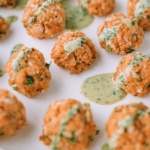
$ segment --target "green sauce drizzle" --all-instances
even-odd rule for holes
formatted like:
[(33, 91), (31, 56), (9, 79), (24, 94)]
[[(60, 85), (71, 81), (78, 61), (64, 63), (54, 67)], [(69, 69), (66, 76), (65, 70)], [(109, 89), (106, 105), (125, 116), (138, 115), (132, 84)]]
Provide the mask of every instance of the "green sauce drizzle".
[(144, 13), (150, 6), (150, 0), (141, 0), (136, 4), (136, 8), (134, 14), (135, 19), (138, 20), (141, 18)]
[(52, 150), (57, 150), (57, 145), (59, 141), (63, 136), (63, 134), (65, 131), (66, 126), (68, 121), (75, 115), (76, 115), (80, 107), (80, 106), (81, 105), (77, 104), (73, 106), (68, 112), (65, 119), (63, 120), (62, 121), (60, 127), (60, 131), (57, 137), (55, 137), (52, 141), (52, 148), (51, 146)]
[(11, 56), (18, 52), (24, 45), (22, 44), (18, 44), (14, 46), (10, 54)]
[(21, 60), (24, 59), (25, 59), (26, 55), (27, 54), (31, 52), (33, 50), (31, 49), (27, 49), (27, 50), (20, 52), (16, 58), (12, 61), (12, 66), (16, 74), (21, 68), (19, 67), (21, 64)]
[(109, 105), (118, 102), (126, 97), (127, 93), (123, 90), (121, 89), (117, 89), (112, 80), (113, 76), (113, 73), (108, 73), (110, 74), (103, 74), (91, 77), (85, 80), (81, 87), (81, 94), (87, 98), (91, 101), (98, 104), (105, 105)]
[(104, 144), (101, 149), (102, 150), (114, 150), (111, 148), (110, 147), (108, 143), (106, 144)]
[(11, 24), (18, 20), (18, 17), (16, 16), (10, 16), (6, 18), (6, 21), (8, 25), (8, 29), (9, 28)]
[(71, 30), (73, 31), (77, 30), (81, 30), (87, 27), (93, 23), (94, 19), (94, 17), (87, 12), (83, 7), (82, 5), (78, 6), (73, 6), (69, 5), (65, 2), (63, 0), (63, 5), (66, 12), (66, 28)]
[(119, 28), (120, 27), (115, 26), (117, 27), (111, 28), (113, 29), (106, 27), (104, 28), (102, 33), (100, 34), (99, 39), (100, 42), (106, 41), (110, 41), (112, 39), (117, 36), (117, 32)]
[(77, 38), (77, 39), (72, 41), (68, 41), (64, 46), (64, 48), (66, 52), (67, 55), (68, 53), (68, 55), (72, 53), (77, 49), (81, 47), (83, 43), (86, 43), (87, 37), (80, 37), (82, 38)]

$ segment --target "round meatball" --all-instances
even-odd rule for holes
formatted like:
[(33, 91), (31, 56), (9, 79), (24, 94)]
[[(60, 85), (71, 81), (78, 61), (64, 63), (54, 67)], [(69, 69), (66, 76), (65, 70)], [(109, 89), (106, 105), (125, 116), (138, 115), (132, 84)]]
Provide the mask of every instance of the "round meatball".
[(64, 29), (65, 28), (66, 14), (62, 5), (60, 1), (59, 3), (59, 0), (50, 1), (42, 0), (39, 1), (35, 0), (30, 0), (26, 6), (25, 11), (22, 22), (23, 22), (28, 34), (33, 37), (36, 38), (40, 39), (45, 38), (51, 38), (62, 32)]
[(132, 16), (135, 17), (135, 18), (138, 22), (139, 26), (143, 28), (143, 30), (149, 30), (150, 28), (150, 1), (148, 0), (128, 0), (127, 10), (128, 14), (128, 16)]
[(114, 75), (114, 82), (118, 87), (123, 89), (128, 93), (133, 94), (131, 95), (141, 97), (145, 96), (145, 94), (150, 92), (150, 54), (143, 55), (142, 53), (138, 53), (134, 56), (133, 54), (129, 54), (126, 56), (120, 61), (115, 74)]
[(99, 26), (97, 31), (99, 40), (101, 47), (105, 49), (109, 52), (112, 53), (121, 54), (123, 55), (131, 51), (133, 49), (131, 48), (136, 48), (140, 46), (141, 46), (144, 36), (144, 32), (142, 28), (138, 26), (137, 22), (131, 17), (127, 17), (121, 13), (117, 14), (119, 15), (111, 15), (111, 17), (106, 20)]
[(28, 125), (26, 121), (26, 116), (25, 109), (22, 103), (19, 101), (17, 99), (13, 94), (6, 90), (2, 89), (0, 89), (0, 139), (5, 138), (7, 138), (13, 135), (20, 129), (25, 125)]
[(86, 106), (83, 105), (79, 102), (73, 99), (69, 99), (65, 100), (57, 100), (55, 101), (50, 105), (44, 118), (43, 133), (42, 137), (40, 135), (40, 140), (44, 142), (44, 144), (48, 146), (51, 145), (52, 150), (56, 149), (60, 150), (84, 150), (88, 148), (93, 135), (95, 135), (96, 132), (91, 110), (89, 106), (85, 105)]
[(123, 105), (115, 108), (111, 115), (110, 116), (106, 125), (106, 129), (108, 137), (108, 143), (111, 149), (112, 148), (114, 150), (145, 150), (145, 149), (149, 150), (150, 148), (150, 109), (149, 109), (144, 105), (141, 103), (133, 103), (129, 105)]
[(34, 48), (28, 48), (23, 46), (20, 50), (10, 57), (5, 68), (5, 72), (10, 76), (9, 83), (9, 84), (12, 88), (20, 93), (21, 93), (27, 97), (32, 97), (42, 92), (46, 91), (46, 90), (49, 86), (50, 81), (51, 79), (51, 75), (48, 68), (43, 55), (41, 52)]
[(79, 4), (89, 12), (90, 14), (100, 16), (98, 17), (103, 16), (109, 14), (114, 10), (115, 6), (115, 0), (95, 0), (97, 1), (93, 0), (78, 0)]
[(82, 71), (89, 69), (91, 64), (93, 63), (96, 58), (96, 52), (95, 47), (90, 39), (83, 34), (82, 32), (78, 31), (66, 31), (60, 36), (59, 36), (53, 49), (52, 50), (51, 57), (58, 66), (67, 69), (68, 72), (76, 74)]
[(0, 38), (5, 36), (7, 32), (8, 28), (8, 26), (6, 21), (1, 15), (0, 17)]
[(5, 7), (10, 8), (14, 7), (18, 4), (18, 0), (0, 0), (0, 7)]

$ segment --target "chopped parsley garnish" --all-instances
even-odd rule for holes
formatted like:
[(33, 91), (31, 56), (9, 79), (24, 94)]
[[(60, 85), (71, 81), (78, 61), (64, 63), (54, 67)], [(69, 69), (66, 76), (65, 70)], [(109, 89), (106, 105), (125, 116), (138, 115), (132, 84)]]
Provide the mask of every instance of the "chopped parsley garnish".
[(135, 51), (135, 49), (131, 49), (130, 51), (126, 52), (126, 55)]
[(100, 131), (98, 130), (96, 130), (96, 135), (98, 135)]
[(144, 144), (143, 142), (144, 147), (149, 147), (149, 144), (145, 142)]
[(48, 70), (52, 62), (51, 60), (50, 64), (46, 63), (45, 67), (46, 67)]
[(4, 74), (4, 71), (2, 70), (0, 70), (0, 76), (1, 78)]
[(3, 136), (5, 134), (2, 132), (0, 132), (0, 136)]
[(136, 22), (134, 20), (132, 23), (133, 27), (134, 26)]
[(33, 85), (34, 81), (34, 78), (31, 76), (26, 76), (27, 82), (27, 83), (24, 84), (26, 85)]

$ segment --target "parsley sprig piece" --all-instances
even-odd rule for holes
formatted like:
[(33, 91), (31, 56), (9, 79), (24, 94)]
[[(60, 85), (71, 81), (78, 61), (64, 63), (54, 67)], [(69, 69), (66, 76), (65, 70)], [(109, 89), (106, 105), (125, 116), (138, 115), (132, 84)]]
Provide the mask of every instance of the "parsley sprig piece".
[(130, 51), (126, 52), (126, 55), (135, 51), (135, 49), (131, 49)]
[(27, 82), (26, 81), (25, 85), (33, 85), (34, 83), (34, 78), (31, 76), (26, 76)]

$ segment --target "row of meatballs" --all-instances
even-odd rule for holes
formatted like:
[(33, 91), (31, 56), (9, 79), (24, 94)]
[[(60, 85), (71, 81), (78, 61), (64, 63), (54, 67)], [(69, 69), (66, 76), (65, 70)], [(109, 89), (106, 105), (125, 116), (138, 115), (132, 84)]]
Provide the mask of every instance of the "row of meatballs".
[[(29, 35), (39, 39), (44, 38), (51, 38), (55, 36), (64, 30), (66, 21), (66, 14), (62, 4), (62, 0), (47, 0), (49, 1), (41, 0), (30, 0), (27, 5), (25, 9), (25, 12), (22, 21)], [(149, 30), (150, 28), (150, 1), (148, 0), (128, 0), (128, 6), (127, 8), (128, 12), (128, 16), (135, 19), (135, 22), (144, 30)], [(101, 16), (109, 14), (114, 10), (115, 6), (115, 0), (95, 0), (79, 0), (79, 4), (81, 5), (83, 9), (89, 12), (90, 14), (95, 15)], [(105, 26), (107, 26), (112, 29), (112, 27), (116, 26), (120, 29), (125, 27), (119, 27), (120, 23), (115, 20), (115, 17), (114, 20), (117, 23), (106, 22)], [(123, 30), (126, 32), (127, 31), (130, 35), (131, 33), (127, 29)], [(132, 27), (133, 29), (137, 28), (137, 24), (136, 27)], [(131, 38), (129, 41), (132, 42)], [(137, 38), (133, 35), (135, 39)], [(133, 30), (132, 35), (134, 32)]]
[[(107, 51), (111, 53), (122, 54), (124, 55), (133, 51), (133, 48), (137, 48), (141, 45), (144, 38), (144, 32), (143, 30), (138, 24), (135, 20), (135, 19), (131, 17), (127, 17), (121, 13), (117, 14), (119, 15), (112, 15), (99, 26), (97, 31), (98, 39), (102, 48), (106, 49)], [(75, 40), (76, 37), (81, 37), (84, 35), (78, 32), (72, 32), (68, 31), (70, 32), (65, 32), (59, 37), (55, 46), (55, 49), (62, 46), (66, 43), (64, 42)], [(1, 28), (0, 37), (4, 37), (7, 31), (7, 23), (4, 18), (1, 17), (0, 20), (0, 26)], [(95, 58), (94, 49), (94, 47), (89, 40), (88, 38), (86, 41), (86, 42), (89, 48), (86, 47), (84, 48), (87, 48), (87, 51), (91, 51), (88, 49), (91, 49), (93, 56), (93, 58)], [(36, 30), (39, 32), (42, 30), (38, 29)], [(73, 49), (73, 45), (72, 47), (68, 47), (68, 48)], [(38, 28), (37, 24), (36, 27)], [(33, 28), (32, 28), (33, 30), (35, 29)], [(54, 30), (57, 31), (59, 30)]]
[[(50, 64), (45, 63), (45, 59), (42, 53), (38, 50), (34, 48), (29, 48), (22, 45), (19, 51), (13, 51), (12, 55), (9, 59), (7, 63), (5, 68), (5, 72), (9, 74), (9, 85), (15, 90), (24, 95), (28, 97), (32, 97), (40, 93), (45, 92), (49, 85), (51, 79), (51, 75), (49, 69)], [(70, 73), (76, 74), (82, 71), (89, 69), (92, 64), (96, 58), (96, 51), (94, 46), (91, 40), (87, 37), (82, 32), (78, 31), (72, 32), (74, 31), (66, 31), (60, 36), (58, 38), (51, 53), (51, 58), (54, 59), (54, 63), (61, 67), (66, 69)], [(142, 97), (146, 94), (150, 92), (150, 54), (135, 53), (137, 55), (129, 54), (127, 55), (120, 61), (113, 79), (115, 85), (120, 88), (124, 89), (126, 92), (131, 94), (135, 96)]]
[[(51, 150), (85, 150), (89, 147), (90, 143), (93, 139), (93, 136), (99, 133), (99, 130), (97, 130), (95, 125), (89, 103), (82, 104), (78, 101), (73, 99), (69, 99), (65, 100), (57, 100), (51, 103), (48, 109), (44, 118), (43, 131), (42, 136), (38, 137), (47, 146), (51, 146)], [(124, 105), (116, 107), (110, 116), (106, 125), (106, 130), (108, 138), (108, 148), (115, 150), (145, 150), (143, 149), (150, 150), (150, 109), (146, 106), (141, 103), (133, 103), (128, 105)], [(23, 105), (13, 94), (6, 90), (0, 88), (0, 139), (7, 138), (14, 135), (15, 133), (25, 125), (27, 125), (25, 109)]]

